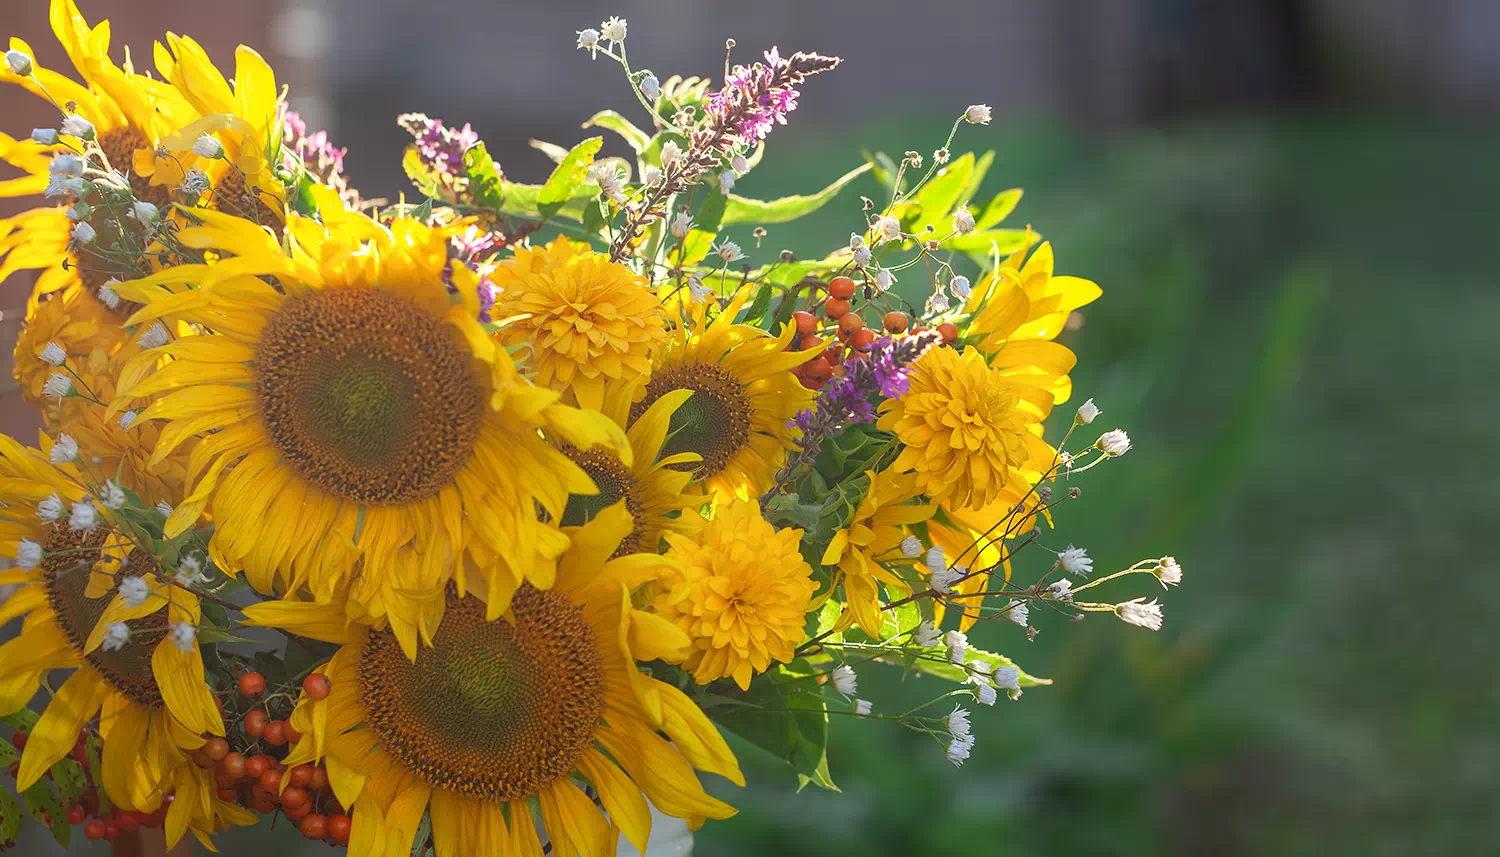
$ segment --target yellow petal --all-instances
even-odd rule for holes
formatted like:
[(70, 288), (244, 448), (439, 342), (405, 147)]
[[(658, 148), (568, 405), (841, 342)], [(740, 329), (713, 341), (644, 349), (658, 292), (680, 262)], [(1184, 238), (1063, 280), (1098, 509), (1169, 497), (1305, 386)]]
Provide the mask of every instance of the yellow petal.
[(18, 791), (23, 791), (30, 787), (57, 762), (67, 756), (77, 742), (80, 730), (99, 710), (108, 689), (93, 668), (81, 668), (73, 673), (59, 689), (33, 728), (23, 752), (16, 784)]

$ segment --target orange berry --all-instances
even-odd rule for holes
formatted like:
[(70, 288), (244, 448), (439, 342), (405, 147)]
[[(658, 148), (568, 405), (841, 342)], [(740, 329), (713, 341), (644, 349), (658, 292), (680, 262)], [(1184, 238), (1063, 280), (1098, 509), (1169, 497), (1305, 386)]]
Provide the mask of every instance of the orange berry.
[(269, 767), (259, 776), (258, 783), (262, 789), (273, 797), (277, 796), (280, 790), (280, 786), (282, 777), (282, 773), (280, 769), (276, 767)]
[(327, 676), (319, 673), (314, 673), (307, 676), (303, 681), (303, 689), (309, 700), (318, 701), (326, 699), (331, 690), (331, 683)]
[(284, 731), (286, 739), (289, 745), (294, 745), (302, 739), (303, 734), (294, 727), (289, 720), (284, 722)]
[(797, 332), (803, 336), (814, 333), (818, 324), (816, 317), (811, 313), (799, 310), (792, 313), (792, 319), (796, 327)]
[(257, 780), (268, 770), (272, 767), (274, 761), (270, 756), (264, 755), (258, 755), (249, 758), (246, 762), (245, 773), (246, 777), (253, 780)]
[(846, 299), (854, 295), (856, 286), (853, 280), (846, 276), (838, 276), (830, 280), (828, 284), (828, 292), (832, 297)]
[(295, 786), (289, 786), (280, 793), (280, 801), (283, 806), (288, 809), (298, 809), (308, 804), (309, 800), (309, 796), (305, 789)]
[(883, 326), (886, 331), (890, 333), (899, 333), (905, 331), (908, 325), (908, 317), (904, 312), (898, 311), (891, 311), (886, 314), (883, 319)]
[(253, 799), (252, 805), (255, 810), (262, 814), (271, 814), (276, 810), (277, 804), (273, 797), (267, 795), (263, 795)]
[(238, 801), (238, 790), (232, 787), (225, 787), (217, 790), (217, 796), (221, 801), (233, 803)]
[(875, 340), (876, 336), (875, 332), (867, 328), (863, 328), (852, 333), (849, 338), (849, 344), (851, 348), (858, 352), (864, 352), (868, 350)]
[(229, 752), (229, 746), (227, 741), (221, 737), (212, 737), (205, 742), (200, 751), (208, 758), (214, 761), (219, 761), (225, 758)]
[(328, 832), (331, 839), (336, 845), (346, 845), (352, 832), (352, 821), (347, 815), (335, 814), (328, 819)]
[(124, 832), (134, 831), (140, 827), (143, 818), (143, 814), (129, 810), (119, 810), (116, 814), (114, 820), (119, 829)]
[(253, 698), (258, 696), (266, 689), (266, 681), (263, 675), (258, 672), (248, 672), (240, 676), (237, 684), (242, 695)]
[(308, 787), (315, 791), (321, 791), (327, 788), (329, 784), (329, 780), (327, 770), (321, 767), (317, 767), (313, 769)]
[(120, 832), (118, 826), (115, 822), (111, 821), (105, 823), (105, 829), (102, 837), (107, 841), (113, 841), (117, 839)]
[(92, 840), (98, 840), (104, 837), (106, 829), (106, 823), (96, 818), (88, 821), (84, 825), (84, 834), (87, 839)]
[(236, 780), (245, 777), (247, 761), (243, 755), (237, 752), (230, 752), (223, 757), (219, 764), (221, 771), (228, 777)]
[(799, 350), (808, 350), (816, 347), (823, 342), (822, 338), (815, 335), (809, 335), (801, 338), (799, 342)]
[(953, 343), (958, 337), (958, 328), (953, 322), (946, 322), (938, 325), (937, 329), (943, 337), (944, 343)]
[(268, 745), (275, 746), (280, 746), (287, 743), (287, 733), (286, 729), (287, 725), (285, 721), (275, 720), (266, 724), (263, 731), (263, 738)]
[(857, 314), (850, 313), (843, 316), (839, 319), (838, 325), (840, 333), (847, 337), (857, 331), (863, 329), (865, 325), (863, 319)]
[(295, 822), (299, 822), (304, 818), (311, 813), (313, 808), (310, 804), (304, 804), (296, 808), (292, 808), (282, 807), (283, 813), (291, 820)]
[(303, 764), (299, 764), (291, 769), (290, 774), (290, 785), (300, 787), (306, 787), (311, 783), (313, 769), (311, 765)]
[(832, 319), (837, 319), (842, 317), (848, 313), (851, 307), (849, 301), (841, 298), (835, 298), (831, 297), (823, 303), (823, 309), (826, 316)]
[(76, 826), (84, 823), (86, 816), (85, 808), (81, 805), (75, 805), (68, 810), (67, 817), (70, 825)]
[(310, 840), (320, 840), (326, 838), (328, 831), (328, 818), (315, 812), (303, 819), (300, 828), (304, 837)]
[(269, 720), (268, 714), (259, 710), (252, 710), (243, 717), (243, 728), (246, 734), (252, 737), (258, 738), (262, 736)]

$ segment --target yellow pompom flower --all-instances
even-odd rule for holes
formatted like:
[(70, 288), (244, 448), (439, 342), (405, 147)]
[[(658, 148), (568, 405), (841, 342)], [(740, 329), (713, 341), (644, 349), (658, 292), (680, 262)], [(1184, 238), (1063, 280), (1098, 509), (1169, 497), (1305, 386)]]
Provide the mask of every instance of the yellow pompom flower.
[(776, 529), (762, 517), (758, 503), (750, 500), (734, 500), (717, 507), (713, 518), (693, 535), (668, 533), (667, 558), (676, 562), (660, 579), (652, 610), (684, 631), (691, 640), (691, 654), (680, 661), (700, 685), (731, 676), (741, 689), (747, 689), (754, 674), (766, 671), (774, 661), (789, 662), (804, 633), (805, 620), (816, 588), (810, 567), (799, 551), (802, 529)]
[(528, 347), (527, 363), (535, 362), (537, 383), (564, 392), (565, 401), (598, 411), (602, 406), (606, 383), (635, 380), (649, 373), (653, 354), (666, 337), (665, 316), (659, 301), (642, 276), (581, 244), (559, 237), (542, 250), (517, 249), (514, 257), (498, 266), (489, 277), (498, 289), (496, 305), (489, 311), (494, 319), (514, 319), (501, 330), (500, 339), (510, 348)]
[[(568, 541), (559, 529), (537, 520), (538, 506), (557, 522), (569, 496), (596, 490), (583, 470), (543, 439), (541, 431), (578, 447), (606, 446), (631, 464), (630, 447), (619, 427), (601, 415), (560, 405), (558, 393), (530, 384), (477, 320), (478, 304), (471, 272), (460, 266), (453, 272), (463, 303), (455, 303), (442, 279), (447, 263), (447, 233), (403, 218), (388, 227), (362, 215), (324, 208), (324, 224), (292, 214), (285, 245), (251, 222), (205, 209), (196, 213), (204, 225), (181, 231), (181, 241), (235, 257), (210, 265), (185, 265), (119, 287), (122, 294), (144, 305), (130, 323), (187, 322), (202, 330), (143, 353), (143, 360), (173, 359), (136, 383), (137, 366), (126, 367), (115, 410), (147, 398), (136, 421), (165, 420), (153, 463), (193, 436), (201, 436), (188, 464), (195, 485), (166, 523), (171, 537), (210, 510), (215, 526), (210, 546), (219, 565), (265, 594), (307, 592), (321, 604), (348, 597), (374, 626), (389, 623), (411, 658), (442, 617), (441, 589), (456, 577), (474, 574), (494, 617), (504, 612), (513, 591), (528, 579), (545, 588)], [(284, 293), (261, 278), (275, 278)]]
[[(75, 464), (52, 465), (46, 448), (38, 452), (0, 435), (0, 555), (14, 559), (19, 567), (0, 572), (0, 584), (20, 586), (0, 607), (0, 625), (24, 616), (20, 634), (0, 647), (0, 710), (9, 715), (27, 704), (52, 669), (72, 669), (70, 676), (57, 688), (29, 736), (17, 776), (17, 789), (26, 790), (72, 750), (81, 728), (98, 714), (103, 740), (101, 784), (112, 801), (142, 813), (157, 810), (165, 792), (177, 793), (167, 819), (168, 838), (173, 844), (190, 828), (202, 841), (223, 825), (253, 823), (254, 815), (217, 798), (211, 774), (191, 762), (190, 753), (203, 745), (207, 734), (224, 736), (224, 725), (204, 678), (204, 667), (196, 636), (178, 634), (178, 625), (197, 626), (202, 615), (196, 595), (165, 582), (157, 559), (112, 528), (108, 513), (89, 498), (99, 487), (86, 485)], [(117, 587), (125, 577), (139, 577), (145, 584), (146, 596), (134, 605)]]
[(968, 349), (961, 353), (949, 346), (929, 349), (913, 366), (908, 395), (882, 402), (878, 428), (895, 433), (904, 448), (890, 469), (898, 472), (914, 471), (918, 488), (935, 501), (954, 508), (986, 506), (1007, 489), (1024, 493), (1050, 462), (1054, 451), (1040, 438), (1041, 422), (1053, 406), (1053, 397), (1043, 388), (1011, 381), (1002, 370), (989, 367), (978, 349)]
[(56, 343), (69, 358), (68, 365), (76, 371), (97, 351), (109, 356), (130, 341), (129, 333), (120, 326), (116, 317), (80, 284), (75, 283), (46, 299), (31, 302), (14, 350), (13, 373), (24, 398), (39, 407), (50, 425), (55, 423), (64, 406), (76, 400), (69, 399), (60, 404), (56, 398), (43, 396), (43, 387), (52, 374), (64, 370), (44, 360), (42, 354), (49, 344)]
[[(652, 807), (697, 826), (706, 818), (729, 818), (734, 808), (706, 794), (693, 767), (745, 783), (731, 750), (701, 710), (677, 688), (641, 673), (635, 662), (680, 655), (689, 640), (677, 626), (631, 607), (628, 589), (661, 573), (670, 561), (649, 553), (610, 559), (635, 524), (623, 504), (615, 504), (580, 528), (568, 528), (572, 547), (561, 557), (551, 590), (522, 586), (499, 619), (487, 620), (481, 592), (463, 596), (454, 587), (440, 601), (448, 614), (430, 642), (410, 661), (389, 631), (370, 628), (341, 613), (339, 605), (268, 601), (246, 608), (250, 622), (342, 645), (320, 672), (329, 678), (331, 691), (322, 701), (302, 697), (290, 721), (304, 736), (283, 762), (286, 766), (326, 759), (332, 791), (352, 812), (351, 857), (407, 854), (425, 811), (439, 855), (542, 856), (534, 814), (537, 810), (554, 855), (610, 854), (620, 833), (644, 854), (650, 834)], [(583, 792), (580, 777), (597, 793), (597, 803)]]
[(915, 475), (888, 469), (880, 473), (868, 472), (869, 486), (848, 527), (835, 532), (821, 561), (824, 566), (838, 565), (845, 594), (845, 608), (838, 624), (840, 630), (856, 623), (870, 636), (879, 637), (883, 623), (879, 584), (910, 595), (909, 583), (886, 566), (899, 563), (910, 566), (915, 560), (904, 557), (898, 549), (909, 526), (930, 519), (938, 509), (935, 505), (909, 502), (919, 496)]

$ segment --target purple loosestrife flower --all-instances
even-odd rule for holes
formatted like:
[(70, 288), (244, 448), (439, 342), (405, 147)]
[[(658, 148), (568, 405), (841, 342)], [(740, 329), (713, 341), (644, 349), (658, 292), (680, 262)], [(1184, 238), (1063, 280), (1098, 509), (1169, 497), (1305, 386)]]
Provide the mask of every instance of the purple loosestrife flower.
[(477, 291), (480, 308), (478, 319), (485, 324), (493, 321), (489, 312), (496, 302), (497, 288), (486, 276), (494, 267), (492, 259), (506, 244), (504, 236), (498, 232), (490, 231), (471, 225), (462, 233), (450, 238), (450, 266), (445, 271), (445, 281), (452, 290), (453, 286), (451, 271), (452, 265), (462, 264), (480, 275)]
[(467, 122), (462, 129), (455, 130), (421, 113), (411, 113), (398, 116), (398, 124), (414, 136), (416, 150), (421, 161), (433, 174), (439, 185), (458, 199), (468, 186), (463, 161), (464, 153), (480, 140)]
[(314, 180), (337, 190), (340, 197), (346, 204), (357, 207), (362, 201), (359, 192), (348, 185), (348, 179), (343, 173), (343, 158), (347, 150), (334, 146), (328, 138), (326, 131), (321, 130), (310, 134), (304, 121), (297, 112), (286, 109), (283, 115), (283, 138), (285, 146), (295, 152), (302, 162), (304, 169)]

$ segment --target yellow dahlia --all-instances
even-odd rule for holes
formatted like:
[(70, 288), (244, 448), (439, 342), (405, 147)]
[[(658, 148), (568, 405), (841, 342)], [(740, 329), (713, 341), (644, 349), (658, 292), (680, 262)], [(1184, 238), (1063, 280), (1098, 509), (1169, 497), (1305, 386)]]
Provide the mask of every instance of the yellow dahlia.
[(1054, 397), (1044, 388), (1016, 382), (999, 369), (988, 367), (983, 354), (972, 348), (961, 353), (949, 346), (930, 349), (913, 365), (908, 395), (882, 402), (878, 428), (894, 432), (904, 447), (890, 469), (898, 472), (915, 471), (917, 487), (932, 499), (951, 508), (983, 507), (1008, 490), (1024, 493), (1050, 463), (1054, 452), (1040, 437), (1042, 421), (1050, 411)]
[(763, 518), (754, 500), (733, 500), (716, 508), (713, 519), (694, 535), (668, 533), (667, 558), (676, 562), (657, 582), (659, 590), (651, 609), (683, 630), (691, 640), (691, 653), (680, 661), (700, 685), (727, 676), (746, 690), (753, 675), (768, 669), (773, 661), (789, 662), (804, 634), (805, 619), (816, 587), (810, 567), (799, 551), (802, 529), (776, 529)]
[(787, 424), (797, 412), (810, 406), (813, 396), (790, 371), (818, 354), (816, 350), (789, 350), (796, 328), (788, 324), (776, 337), (754, 326), (734, 323), (749, 295), (743, 292), (710, 321), (704, 304), (675, 331), (658, 354), (643, 398), (632, 409), (634, 419), (653, 403), (674, 390), (692, 390), (695, 394), (673, 414), (664, 451), (669, 454), (692, 452), (701, 455), (701, 462), (692, 469), (695, 480), (720, 499), (756, 496), (768, 489), (797, 433)]
[[(204, 679), (204, 666), (195, 634), (201, 611), (195, 594), (162, 581), (158, 560), (112, 528), (108, 514), (89, 497), (99, 487), (71, 464), (52, 465), (47, 451), (25, 448), (7, 436), (0, 439), (0, 555), (14, 559), (20, 567), (0, 572), (0, 583), (20, 586), (0, 608), (0, 625), (24, 616), (21, 634), (0, 647), (0, 710), (10, 714), (27, 704), (51, 669), (74, 670), (54, 693), (29, 737), (17, 773), (17, 788), (27, 789), (71, 751), (83, 726), (99, 714), (103, 740), (101, 784), (114, 803), (141, 812), (155, 811), (168, 791), (178, 796), (168, 814), (168, 837), (174, 844), (189, 828), (202, 840), (226, 823), (253, 823), (251, 814), (218, 800), (210, 774), (191, 762), (189, 754), (205, 742), (205, 733), (223, 736), (225, 727)], [(146, 584), (147, 596), (134, 607), (116, 587), (126, 577), (140, 577)]]
[(105, 306), (79, 284), (74, 283), (48, 299), (31, 302), (14, 350), (13, 372), (24, 398), (41, 408), (49, 424), (54, 424), (64, 405), (78, 400), (70, 399), (60, 403), (57, 399), (43, 395), (43, 388), (51, 375), (62, 370), (41, 357), (48, 344), (55, 343), (69, 356), (69, 364), (77, 369), (77, 364), (97, 351), (111, 356), (132, 339)]
[(883, 623), (879, 583), (909, 595), (911, 574), (905, 579), (888, 567), (898, 564), (910, 567), (914, 561), (903, 556), (899, 548), (909, 526), (930, 519), (937, 510), (936, 505), (910, 502), (919, 496), (915, 474), (887, 470), (880, 473), (868, 472), (869, 486), (848, 527), (835, 533), (821, 560), (823, 565), (838, 565), (846, 597), (844, 610), (839, 625), (844, 628), (856, 623), (870, 636), (879, 637)]
[[(290, 721), (304, 736), (284, 762), (287, 766), (326, 758), (332, 788), (341, 805), (353, 808), (350, 857), (407, 854), (425, 810), (429, 813), (436, 854), (541, 857), (543, 852), (533, 815), (538, 810), (553, 855), (611, 855), (618, 832), (645, 853), (650, 832), (651, 806), (692, 823), (733, 815), (734, 809), (705, 793), (692, 767), (744, 782), (730, 749), (705, 716), (681, 690), (640, 673), (635, 662), (677, 654), (689, 641), (674, 625), (631, 607), (628, 588), (659, 574), (670, 561), (648, 554), (609, 559), (635, 524), (619, 503), (579, 528), (568, 528), (573, 544), (560, 560), (553, 588), (521, 587), (500, 619), (490, 621), (479, 598), (451, 590), (440, 600), (447, 617), (413, 663), (389, 631), (370, 628), (340, 614), (338, 606), (269, 601), (246, 609), (251, 622), (343, 645), (321, 670), (331, 681), (331, 693), (320, 701), (301, 699)], [(597, 804), (581, 788), (586, 783), (598, 795)]]
[(520, 248), (489, 275), (498, 290), (495, 307), (489, 312), (495, 319), (514, 319), (500, 332), (501, 339), (509, 348), (527, 347), (536, 368), (538, 383), (564, 392), (565, 400), (593, 410), (601, 409), (606, 383), (635, 380), (650, 372), (652, 355), (666, 337), (664, 311), (643, 277), (581, 244), (558, 238), (540, 250)]
[[(192, 323), (201, 331), (146, 352), (147, 359), (173, 358), (139, 383), (124, 383), (115, 410), (145, 397), (135, 421), (165, 420), (153, 463), (193, 436), (201, 437), (188, 463), (195, 485), (167, 522), (168, 536), (183, 532), (207, 509), (216, 523), (210, 547), (222, 568), (245, 575), (257, 592), (289, 594), (305, 589), (320, 603), (347, 596), (378, 626), (388, 622), (413, 658), (419, 636), (431, 637), (442, 614), (442, 587), (473, 572), (494, 616), (504, 612), (511, 594), (526, 579), (546, 588), (568, 539), (556, 527), (537, 521), (538, 504), (556, 522), (570, 495), (595, 491), (585, 472), (542, 438), (539, 429), (579, 447), (606, 446), (630, 463), (629, 446), (619, 428), (601, 415), (558, 405), (558, 393), (526, 383), (504, 350), (478, 325), (475, 283), (465, 267), (453, 272), (466, 303), (455, 303), (444, 283), (448, 233), (405, 219), (386, 227), (362, 215), (328, 216), (327, 226), (292, 214), (285, 245), (249, 221), (206, 210), (197, 213), (204, 225), (181, 232), (184, 243), (232, 256), (214, 265), (186, 265), (119, 287), (122, 294), (145, 305), (130, 322), (145, 325), (155, 318)], [(284, 293), (261, 279), (273, 277)]]

